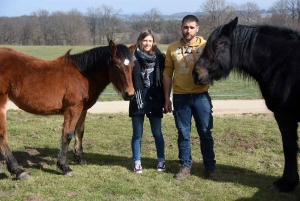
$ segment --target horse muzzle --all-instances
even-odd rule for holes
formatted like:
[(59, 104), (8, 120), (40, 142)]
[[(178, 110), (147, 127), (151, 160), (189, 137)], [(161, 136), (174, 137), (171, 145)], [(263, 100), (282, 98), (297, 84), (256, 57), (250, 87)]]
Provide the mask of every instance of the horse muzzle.
[(126, 91), (125, 93), (122, 93), (122, 96), (123, 100), (128, 101), (129, 101), (134, 97), (134, 93), (130, 94)]
[(193, 72), (194, 83), (197, 85), (205, 85), (209, 84), (209, 77), (207, 73), (199, 73), (196, 71)]

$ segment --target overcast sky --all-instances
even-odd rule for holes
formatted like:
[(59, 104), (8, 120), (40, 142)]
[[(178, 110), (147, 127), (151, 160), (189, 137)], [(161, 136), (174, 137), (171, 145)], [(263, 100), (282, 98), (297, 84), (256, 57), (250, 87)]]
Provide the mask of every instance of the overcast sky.
[[(33, 12), (41, 9), (46, 10), (50, 12), (57, 11), (69, 11), (73, 9), (76, 9), (83, 13), (87, 13), (87, 8), (92, 7), (96, 8), (105, 5), (113, 7), (114, 10), (121, 10), (123, 14), (141, 14), (148, 11), (152, 8), (157, 8), (161, 13), (166, 15), (174, 13), (183, 12), (195, 12), (199, 10), (200, 6), (206, 0), (0, 0), (0, 16), (6, 16), (10, 17), (14, 16), (29, 15)], [(227, 0), (227, 2), (231, 2), (236, 3), (238, 6), (247, 2), (253, 2), (257, 4), (261, 9), (269, 9), (277, 0)]]

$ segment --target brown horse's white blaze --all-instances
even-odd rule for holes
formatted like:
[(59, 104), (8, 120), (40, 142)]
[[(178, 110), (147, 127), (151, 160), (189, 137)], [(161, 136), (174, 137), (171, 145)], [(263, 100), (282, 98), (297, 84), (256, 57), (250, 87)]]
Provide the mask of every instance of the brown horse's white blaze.
[(21, 53), (10, 48), (0, 48), (0, 149), (1, 153), (6, 160), (7, 168), (11, 174), (15, 174), (17, 179), (23, 179), (28, 177), (28, 174), (19, 166), (10, 149), (7, 142), (6, 119), (6, 106), (8, 98), (16, 104), (22, 110), (35, 114), (49, 115), (54, 114), (60, 114), (64, 115), (64, 120), (61, 138), (61, 148), (58, 155), (57, 167), (66, 175), (72, 175), (73, 173), (67, 162), (67, 153), (70, 142), (74, 135), (75, 140), (74, 149), (74, 154), (76, 162), (80, 164), (86, 164), (83, 154), (82, 140), (84, 133), (85, 119), (88, 109), (92, 107), (96, 102), (99, 96), (109, 83), (112, 83), (117, 90), (121, 93), (124, 100), (128, 100), (133, 96), (134, 92), (132, 81), (132, 70), (133, 66), (132, 53), (127, 46), (120, 44), (116, 46), (111, 40), (108, 47), (98, 47), (71, 56), (68, 52), (63, 56), (51, 61), (44, 60)]

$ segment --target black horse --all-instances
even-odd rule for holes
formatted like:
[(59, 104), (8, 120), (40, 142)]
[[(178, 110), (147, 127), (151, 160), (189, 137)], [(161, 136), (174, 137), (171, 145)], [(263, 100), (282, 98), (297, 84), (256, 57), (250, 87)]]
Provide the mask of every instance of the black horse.
[(262, 95), (269, 110), (273, 112), (281, 133), (285, 160), (285, 164), (282, 177), (273, 183), (271, 190), (278, 192), (288, 192), (293, 190), (299, 181), (297, 157), (298, 151), (298, 138), (297, 129), (300, 118), (300, 35), (296, 32), (290, 29), (279, 27), (264, 25), (253, 26), (237, 25), (239, 19), (237, 18), (228, 23), (215, 29), (209, 37), (203, 53), (194, 66), (193, 73), (195, 84), (213, 84), (213, 80), (217, 80), (227, 77), (232, 69), (234, 69), (246, 76), (254, 78), (258, 82)]

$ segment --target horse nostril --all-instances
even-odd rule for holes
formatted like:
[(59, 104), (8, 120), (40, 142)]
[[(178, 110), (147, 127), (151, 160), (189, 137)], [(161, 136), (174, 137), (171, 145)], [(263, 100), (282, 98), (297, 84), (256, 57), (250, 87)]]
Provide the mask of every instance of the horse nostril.
[(133, 98), (134, 94), (130, 94), (126, 91), (124, 94), (124, 100), (131, 100)]
[(193, 76), (194, 80), (197, 80), (198, 76), (199, 75), (195, 72), (193, 72)]
[(125, 95), (127, 97), (131, 97), (131, 96), (126, 90)]
[(128, 95), (127, 98), (128, 100), (132, 100), (134, 96), (132, 95)]

